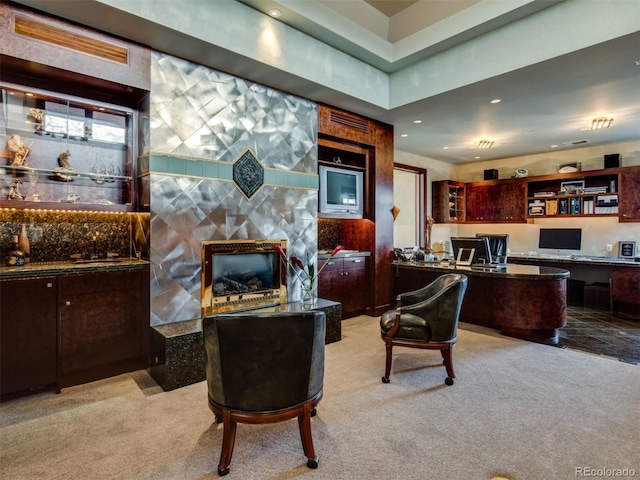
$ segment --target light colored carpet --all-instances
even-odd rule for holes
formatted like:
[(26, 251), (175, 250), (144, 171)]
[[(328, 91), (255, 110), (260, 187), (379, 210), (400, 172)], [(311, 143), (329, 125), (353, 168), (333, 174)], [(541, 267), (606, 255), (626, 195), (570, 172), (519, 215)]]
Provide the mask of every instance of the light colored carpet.
[[(577, 479), (576, 468), (632, 468), (640, 478), (640, 367), (589, 354), (510, 339), (490, 330), (462, 325), (454, 355), (456, 383), (449, 388), (442, 383), (446, 375), (439, 352), (396, 348), (390, 384), (381, 384), (385, 355), (376, 318), (363, 316), (343, 321), (343, 340), (326, 347), (325, 395), (312, 422), (314, 443), (321, 462), (317, 471), (306, 468), (296, 421), (267, 425), (239, 425), (229, 479), (384, 479), (485, 480), (498, 475), (514, 480)], [(142, 371), (64, 390), (61, 394), (45, 393), (0, 403), (0, 479), (216, 479), (222, 430), (215, 425), (207, 404), (205, 382), (165, 393)]]

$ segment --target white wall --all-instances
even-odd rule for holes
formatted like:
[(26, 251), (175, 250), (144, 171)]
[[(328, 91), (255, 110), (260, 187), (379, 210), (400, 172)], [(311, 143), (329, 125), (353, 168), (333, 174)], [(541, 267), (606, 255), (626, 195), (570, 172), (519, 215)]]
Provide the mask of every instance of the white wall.
[[(439, 250), (439, 242), (447, 242), (446, 249), (451, 236), (466, 236), (478, 233), (509, 233), (509, 251), (525, 253), (538, 250), (538, 233), (540, 228), (583, 228), (582, 250), (578, 252), (569, 252), (595, 256), (610, 255), (617, 256), (619, 241), (636, 241), (640, 245), (640, 223), (619, 223), (616, 217), (588, 218), (584, 217), (572, 218), (538, 218), (527, 224), (434, 224), (432, 232), (432, 243), (435, 250)], [(634, 141), (619, 144), (579, 148), (534, 155), (457, 166), (395, 150), (395, 163), (403, 163), (427, 169), (428, 199), (428, 212), (432, 213), (431, 200), (431, 182), (440, 180), (477, 181), (483, 179), (485, 169), (499, 169), (499, 179), (510, 178), (516, 168), (526, 167), (532, 176), (556, 173), (558, 164), (581, 162), (583, 171), (603, 168), (603, 158), (605, 154), (618, 153), (622, 154), (622, 166), (640, 165), (640, 142)], [(613, 245), (613, 252), (609, 253), (605, 250), (608, 243)]]

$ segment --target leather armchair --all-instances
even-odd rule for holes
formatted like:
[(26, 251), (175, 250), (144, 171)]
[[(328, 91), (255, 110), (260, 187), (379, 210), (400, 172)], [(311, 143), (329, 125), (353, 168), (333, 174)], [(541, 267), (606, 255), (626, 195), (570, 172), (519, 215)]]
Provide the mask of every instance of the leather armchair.
[(392, 362), (392, 350), (394, 346), (427, 349), (436, 349), (441, 351), (447, 373), (445, 381), (446, 385), (453, 385), (455, 376), (452, 358), (452, 350), (457, 340), (457, 331), (459, 316), (468, 281), (467, 276), (460, 274), (444, 274), (430, 284), (418, 290), (398, 295), (396, 309), (385, 312), (380, 318), (381, 337), (385, 344), (386, 350), (386, 363), (385, 374), (382, 378), (382, 383), (389, 383), (389, 378)]
[(255, 424), (279, 422), (297, 417), (304, 452), (308, 468), (317, 468), (318, 461), (313, 444), (310, 419), (322, 397), (324, 369), (325, 313), (318, 311), (242, 314), (216, 314), (203, 318), (203, 332), (206, 354), (206, 373), (209, 407), (214, 413), (218, 423), (223, 422), (223, 442), (218, 471), (220, 477), (228, 473), (234, 446), (237, 422)]

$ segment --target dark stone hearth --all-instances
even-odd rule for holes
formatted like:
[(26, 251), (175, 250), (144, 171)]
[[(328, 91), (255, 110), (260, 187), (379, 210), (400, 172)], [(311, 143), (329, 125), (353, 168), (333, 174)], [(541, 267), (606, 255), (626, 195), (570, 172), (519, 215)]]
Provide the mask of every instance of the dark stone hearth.
[[(168, 391), (205, 380), (206, 357), (203, 343), (202, 324), (201, 319), (196, 319), (151, 327), (151, 360), (150, 374), (163, 390)], [(322, 299), (317, 299), (314, 309), (325, 311), (326, 318), (326, 332), (325, 343), (329, 344), (341, 340), (341, 332), (342, 306), (340, 303)], [(301, 303), (295, 302), (267, 308), (268, 311), (299, 311), (302, 307)], [(259, 308), (252, 312), (260, 312)]]

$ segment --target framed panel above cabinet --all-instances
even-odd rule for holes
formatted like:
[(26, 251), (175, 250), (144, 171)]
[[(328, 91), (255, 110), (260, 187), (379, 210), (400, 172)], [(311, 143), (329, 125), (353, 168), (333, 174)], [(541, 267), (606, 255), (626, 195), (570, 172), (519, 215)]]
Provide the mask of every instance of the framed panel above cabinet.
[(2, 101), (0, 105), (0, 154), (3, 158), (0, 167), (0, 207), (77, 210), (118, 211), (135, 211), (135, 157), (137, 112), (131, 108), (12, 84), (0, 83)]

